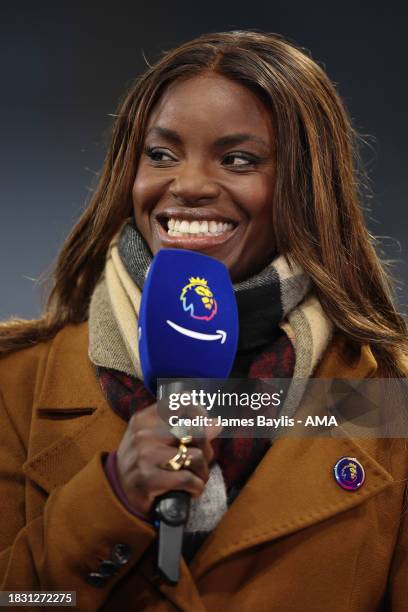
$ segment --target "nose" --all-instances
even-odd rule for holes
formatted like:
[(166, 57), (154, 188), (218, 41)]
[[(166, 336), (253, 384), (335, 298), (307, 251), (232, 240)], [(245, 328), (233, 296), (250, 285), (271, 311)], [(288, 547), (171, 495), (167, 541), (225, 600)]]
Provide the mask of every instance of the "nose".
[(180, 203), (187, 206), (196, 206), (203, 205), (217, 198), (219, 194), (219, 187), (207, 171), (205, 171), (205, 165), (202, 163), (185, 163), (179, 170), (170, 187), (170, 192), (175, 199)]

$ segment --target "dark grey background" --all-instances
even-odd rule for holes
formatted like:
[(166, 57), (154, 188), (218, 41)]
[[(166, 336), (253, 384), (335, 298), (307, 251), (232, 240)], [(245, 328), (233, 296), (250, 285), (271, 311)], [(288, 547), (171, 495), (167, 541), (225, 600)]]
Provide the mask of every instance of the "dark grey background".
[(398, 291), (399, 308), (406, 313), (408, 297), (408, 253), (406, 192), (407, 188), (407, 147), (408, 137), (406, 110), (408, 106), (407, 65), (407, 8), (390, 3), (314, 2), (192, 2), (194, 1), (114, 2), (109, 3), (33, 2), (2, 3), (0, 36), (1, 80), (0, 112), (1, 130), (0, 191), (1, 213), (0, 236), (0, 318), (16, 315), (27, 317), (38, 316), (42, 297), (33, 280), (50, 267), (67, 233), (81, 212), (102, 161), (110, 123), (109, 113), (114, 113), (118, 99), (132, 78), (145, 69), (143, 54), (152, 62), (160, 52), (207, 31), (254, 28), (283, 34), (296, 43), (311, 50), (315, 60), (324, 65), (329, 75), (337, 85), (358, 130), (375, 138), (364, 152), (374, 191), (368, 222), (372, 234), (389, 237), (384, 240), (384, 256), (399, 261), (394, 272), (403, 284)]

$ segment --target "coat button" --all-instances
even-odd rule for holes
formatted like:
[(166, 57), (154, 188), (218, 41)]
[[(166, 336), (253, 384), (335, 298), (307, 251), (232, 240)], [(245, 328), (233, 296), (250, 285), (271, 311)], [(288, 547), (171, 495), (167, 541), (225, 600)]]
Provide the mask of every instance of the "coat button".
[(91, 572), (86, 576), (86, 580), (88, 584), (95, 587), (102, 588), (105, 586), (107, 581), (105, 576), (97, 572)]
[(335, 478), (340, 487), (346, 490), (355, 491), (361, 487), (365, 480), (365, 472), (363, 466), (356, 458), (350, 457), (343, 457), (338, 460), (333, 469)]
[(116, 573), (119, 569), (119, 568), (118, 564), (111, 560), (103, 560), (99, 565), (98, 569), (98, 573), (105, 577), (109, 577)]
[(111, 557), (112, 561), (118, 565), (122, 565), (127, 564), (131, 557), (131, 550), (129, 546), (120, 542), (113, 547)]

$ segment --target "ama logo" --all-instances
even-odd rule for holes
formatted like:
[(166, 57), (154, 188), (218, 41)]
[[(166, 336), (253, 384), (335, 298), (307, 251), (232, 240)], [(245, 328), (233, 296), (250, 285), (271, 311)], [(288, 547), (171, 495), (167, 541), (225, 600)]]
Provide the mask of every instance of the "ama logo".
[(218, 308), (217, 303), (206, 279), (198, 277), (189, 277), (189, 283), (183, 287), (180, 297), (184, 311), (188, 312), (192, 318), (205, 321), (210, 321), (216, 315)]

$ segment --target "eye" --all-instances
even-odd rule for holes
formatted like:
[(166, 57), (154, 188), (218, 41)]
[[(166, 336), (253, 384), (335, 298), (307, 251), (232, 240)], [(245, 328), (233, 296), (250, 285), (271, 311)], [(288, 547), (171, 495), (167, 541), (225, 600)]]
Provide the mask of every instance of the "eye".
[(245, 168), (256, 165), (260, 163), (260, 159), (257, 157), (248, 155), (248, 154), (240, 152), (236, 152), (234, 153), (230, 153), (225, 156), (223, 161), (233, 159), (239, 160), (239, 163), (231, 163), (226, 165), (236, 168)]
[[(161, 162), (174, 161), (174, 159), (167, 153), (162, 149), (151, 147), (145, 147), (144, 150), (144, 154), (156, 162)], [(163, 159), (162, 155), (163, 156), (166, 156), (170, 159)]]

